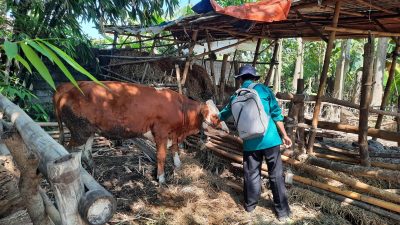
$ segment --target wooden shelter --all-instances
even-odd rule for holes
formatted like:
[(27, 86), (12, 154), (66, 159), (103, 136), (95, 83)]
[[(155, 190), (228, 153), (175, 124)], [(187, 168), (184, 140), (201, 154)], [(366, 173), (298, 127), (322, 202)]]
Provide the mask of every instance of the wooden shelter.
[[(392, 68), (389, 74), (389, 86), (393, 80), (395, 64), (400, 44), (400, 0), (378, 0), (374, 1), (360, 0), (293, 0), (286, 20), (270, 22), (264, 22), (244, 20), (213, 12), (185, 17), (153, 27), (127, 26), (106, 26), (105, 31), (109, 33), (113, 33), (116, 41), (119, 35), (136, 36), (139, 43), (147, 41), (153, 41), (152, 48), (156, 48), (158, 40), (170, 41), (172, 45), (177, 45), (178, 54), (164, 57), (171, 57), (186, 58), (186, 63), (182, 73), (178, 72), (177, 76), (180, 84), (185, 82), (189, 65), (194, 60), (242, 43), (251, 40), (259, 40), (254, 55), (253, 66), (257, 63), (260, 50), (260, 44), (263, 39), (271, 39), (275, 43), (269, 70), (265, 77), (267, 85), (272, 73), (272, 68), (276, 61), (276, 53), (279, 46), (277, 39), (301, 37), (308, 40), (324, 40), (327, 44), (318, 92), (315, 98), (316, 103), (313, 118), (310, 125), (305, 125), (300, 129), (303, 133), (305, 128), (309, 128), (310, 132), (307, 145), (301, 144), (299, 146), (307, 146), (307, 153), (312, 154), (322, 102), (327, 100), (324, 95), (331, 55), (335, 39), (340, 38), (370, 38), (365, 47), (363, 76), (362, 83), (362, 96), (360, 104), (353, 107), (360, 110), (360, 122), (357, 130), (359, 137), (361, 164), (366, 166), (370, 165), (367, 140), (368, 130), (368, 116), (372, 109), (369, 108), (370, 101), (372, 72), (370, 66), (373, 59), (373, 37), (391, 37), (397, 45), (393, 58)], [(236, 43), (216, 49), (212, 49), (207, 52), (193, 55), (193, 46), (197, 43), (209, 43), (213, 41), (235, 39)], [(300, 104), (293, 104), (298, 107), (292, 109), (289, 116), (293, 116), (296, 122), (304, 122), (304, 116), (298, 113), (303, 112)], [(379, 115), (381, 121), (383, 114), (388, 115), (383, 110), (387, 101), (389, 88), (386, 88)], [(328, 99), (340, 105), (349, 105), (346, 101), (339, 102), (335, 99)], [(184, 48), (189, 48), (188, 54), (184, 55), (180, 51)], [(301, 98), (303, 93), (298, 92), (296, 96)], [(380, 121), (375, 127), (380, 129)], [(400, 113), (392, 113), (398, 117)], [(133, 57), (132, 60), (140, 60)], [(211, 70), (211, 76), (215, 78)], [(397, 132), (394, 136), (399, 137)]]

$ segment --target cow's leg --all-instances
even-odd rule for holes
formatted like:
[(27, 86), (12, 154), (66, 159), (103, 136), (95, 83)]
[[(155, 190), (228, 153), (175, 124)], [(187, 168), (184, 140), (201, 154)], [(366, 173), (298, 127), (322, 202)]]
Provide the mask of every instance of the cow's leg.
[(166, 157), (167, 143), (167, 138), (162, 138), (164, 139), (156, 139), (157, 153), (157, 178), (160, 184), (164, 184), (165, 182), (165, 174), (164, 170)]
[(181, 164), (180, 158), (179, 155), (179, 148), (178, 143), (173, 143), (171, 147), (171, 152), (172, 150), (174, 165), (176, 169), (180, 168)]

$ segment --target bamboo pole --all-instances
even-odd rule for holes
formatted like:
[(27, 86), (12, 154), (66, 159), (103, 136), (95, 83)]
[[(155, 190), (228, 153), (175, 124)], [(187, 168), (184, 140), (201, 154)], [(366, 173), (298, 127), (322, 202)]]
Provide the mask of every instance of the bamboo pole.
[(342, 28), (337, 27), (325, 26), (324, 29), (325, 31), (338, 32), (348, 33), (357, 34), (363, 34), (367, 35), (369, 34), (377, 36), (388, 37), (400, 37), (400, 33), (388, 32), (376, 31), (362, 30), (358, 29), (346, 28), (340, 27)]
[(229, 57), (229, 55), (225, 54), (223, 56), (223, 61), (221, 67), (220, 83), (219, 85), (220, 89), (219, 104), (222, 104), (224, 100), (225, 96), (225, 75), (226, 71), (227, 61)]
[[(320, 121), (318, 125), (318, 128), (330, 130), (341, 131), (341, 132), (358, 134), (360, 132), (359, 127), (351, 125), (344, 124), (331, 122), (324, 121)], [(400, 138), (400, 133), (396, 132), (392, 132), (383, 130), (379, 130), (374, 128), (368, 128), (368, 136), (380, 138), (385, 140), (394, 141), (398, 141)], [(311, 120), (306, 119), (306, 124), (311, 124)]]
[(353, 205), (358, 207), (372, 212), (385, 217), (390, 218), (397, 221), (400, 221), (400, 215), (382, 209), (378, 207), (375, 207), (369, 204), (367, 204), (363, 202), (349, 198), (321, 189), (315, 187), (309, 186), (303, 185), (305, 184), (298, 183), (298, 187), (299, 186), (305, 189), (308, 189), (319, 194), (330, 197), (331, 198), (339, 201), (341, 205), (346, 204), (348, 204)]
[[(317, 97), (314, 109), (312, 124), (312, 127), (310, 131), (309, 139), (308, 143), (307, 152), (309, 154), (313, 154), (313, 145), (315, 141), (316, 135), (316, 130), (318, 125), (319, 115), (321, 108), (322, 99), (321, 98), (323, 95), (326, 83), (330, 60), (334, 42), (336, 33), (335, 31), (331, 31), (326, 51), (323, 68), (321, 75), (320, 82), (318, 90)], [(335, 5), (335, 9), (333, 19), (333, 27), (337, 27), (340, 11), (340, 9), (342, 1), (337, 1)]]
[(386, 200), (398, 203), (400, 203), (400, 195), (388, 192), (384, 190), (367, 184), (356, 180), (356, 179), (350, 177), (345, 174), (341, 173), (336, 173), (326, 169), (321, 168), (314, 166), (308, 165), (299, 161), (290, 158), (284, 155), (281, 155), (282, 161), (302, 170), (324, 177), (330, 178), (343, 183), (351, 187), (366, 193), (369, 193)]
[[(394, 80), (396, 66), (398, 54), (400, 53), (400, 45), (399, 40), (396, 44), (396, 46), (393, 52), (392, 59), (391, 67), (390, 68), (388, 77), (384, 92), (384, 95), (383, 95), (381, 104), (380, 109), (383, 110), (385, 109), (388, 99), (389, 99), (390, 89)], [(380, 129), (382, 123), (383, 117), (383, 115), (379, 114), (377, 119), (375, 127), (376, 129)]]
[(252, 66), (255, 67), (259, 56), (259, 51), (261, 46), (262, 40), (260, 37), (257, 41), (255, 52), (255, 54), (253, 60)]
[(352, 191), (346, 190), (326, 184), (315, 181), (310, 179), (295, 175), (293, 175), (293, 180), (308, 185), (312, 186), (338, 194), (354, 199), (374, 205), (386, 209), (399, 213), (400, 213), (400, 205), (399, 205), (385, 201), (375, 198), (360, 194)]
[[(306, 152), (304, 145), (305, 147), (305, 129), (300, 127), (297, 129), (298, 137), (298, 150), (299, 154), (305, 154)], [(304, 118), (304, 101), (302, 101), (298, 103), (298, 112), (297, 119), (299, 123), (304, 123), (305, 119)], [(297, 94), (304, 94), (304, 79), (298, 79), (297, 84)]]
[[(278, 99), (287, 100), (293, 100), (294, 102), (307, 101), (316, 101), (316, 96), (314, 95), (307, 95), (309, 96), (302, 95), (298, 95), (298, 94), (294, 95), (290, 93), (277, 92), (276, 96)], [(351, 102), (334, 98), (325, 96), (321, 96), (321, 101), (324, 102), (334, 104), (351, 108), (358, 109), (360, 108), (360, 106)], [(368, 108), (369, 112), (377, 114), (392, 116), (396, 117), (400, 115), (400, 113), (374, 109), (370, 107)]]
[[(265, 82), (264, 80), (264, 85), (268, 86), (271, 79), (272, 73), (273, 73), (273, 69), (276, 63), (277, 53), (278, 55), (279, 43), (280, 45), (279, 41), (275, 40), (274, 51), (273, 50), (273, 55), (271, 59), (270, 67), (267, 74), (266, 75)], [(279, 61), (278, 63), (280, 63)]]
[(194, 47), (196, 44), (198, 34), (198, 30), (194, 30), (192, 34), (192, 38), (190, 44), (188, 56), (186, 60), (184, 69), (181, 83), (184, 87), (187, 77), (187, 73), (188, 75), (189, 68), (191, 61), (191, 59), (193, 52)]
[(400, 180), (400, 172), (391, 170), (373, 168), (356, 165), (351, 165), (320, 158), (312, 157), (308, 157), (308, 163), (314, 165), (332, 170), (348, 173), (353, 175), (371, 178), (382, 180), (390, 181), (398, 183)]
[(369, 113), (368, 109), (371, 101), (371, 96), (373, 81), (373, 68), (374, 46), (374, 39), (370, 36), (367, 42), (364, 47), (364, 57), (363, 68), (362, 83), (360, 104), (359, 125), (359, 136), (358, 140), (360, 153), (361, 165), (365, 166), (369, 166), (371, 165), (369, 156), (367, 139), (368, 135), (368, 121)]

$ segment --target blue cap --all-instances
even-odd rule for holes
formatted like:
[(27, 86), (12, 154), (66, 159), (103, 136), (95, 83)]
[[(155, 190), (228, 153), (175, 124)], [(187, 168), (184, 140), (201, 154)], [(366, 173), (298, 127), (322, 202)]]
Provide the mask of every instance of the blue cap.
[(249, 65), (245, 65), (241, 67), (240, 66), (239, 73), (238, 75), (235, 75), (235, 78), (238, 78), (244, 75), (251, 75), (257, 78), (261, 77), (256, 73), (256, 69), (253, 66)]

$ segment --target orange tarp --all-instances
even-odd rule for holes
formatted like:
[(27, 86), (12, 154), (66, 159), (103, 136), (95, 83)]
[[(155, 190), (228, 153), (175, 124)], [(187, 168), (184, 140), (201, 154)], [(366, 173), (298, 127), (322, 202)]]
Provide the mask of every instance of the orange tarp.
[(215, 0), (210, 0), (212, 6), (216, 12), (238, 18), (248, 20), (264, 22), (270, 22), (275, 21), (286, 20), (288, 14), (290, 9), (291, 4), (291, 0), (265, 0), (257, 2), (251, 3), (247, 3), (240, 6), (229, 6), (224, 8), (219, 5)]

